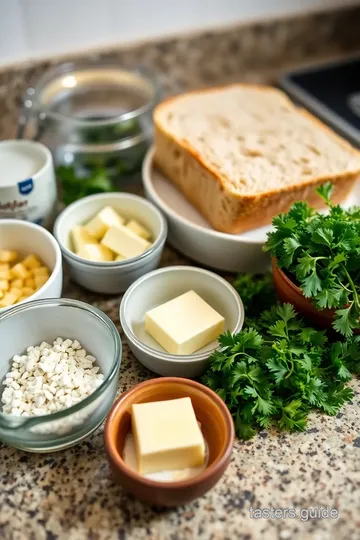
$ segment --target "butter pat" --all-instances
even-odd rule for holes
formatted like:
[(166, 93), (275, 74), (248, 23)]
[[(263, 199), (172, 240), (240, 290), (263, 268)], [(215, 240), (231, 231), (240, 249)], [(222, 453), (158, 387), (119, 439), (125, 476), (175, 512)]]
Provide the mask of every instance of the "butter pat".
[(85, 244), (82, 248), (78, 253), (79, 256), (83, 258), (88, 260), (100, 262), (113, 261), (114, 257), (110, 249), (100, 244)]
[(166, 470), (174, 470), (200, 466), (205, 462), (205, 443), (193, 409), (191, 398), (185, 398), (155, 402), (136, 404), (132, 405), (132, 427), (136, 449), (138, 470), (141, 475)]
[(201, 348), (213, 341), (224, 331), (224, 318), (218, 313), (198, 295), (194, 291), (190, 291), (166, 303), (161, 305), (146, 313), (145, 318), (145, 328), (150, 335), (169, 353), (179, 355), (184, 355), (191, 354)]
[(92, 244), (97, 244), (97, 240), (86, 231), (84, 227), (80, 226), (76, 226), (72, 229), (71, 234), (74, 249), (77, 254), (83, 249), (85, 245)]
[(84, 226), (85, 230), (91, 235), (95, 238), (99, 240), (104, 236), (106, 232), (110, 227), (117, 226), (122, 226), (125, 220), (111, 207), (107, 206), (100, 211), (97, 215)]
[(138, 236), (124, 226), (114, 227), (109, 228), (101, 242), (101, 244), (105, 246), (119, 255), (121, 255), (126, 258), (136, 257), (142, 253), (150, 246), (149, 242)]
[(133, 219), (127, 223), (126, 227), (137, 235), (145, 239), (145, 240), (149, 240), (151, 237), (151, 233), (137, 221)]

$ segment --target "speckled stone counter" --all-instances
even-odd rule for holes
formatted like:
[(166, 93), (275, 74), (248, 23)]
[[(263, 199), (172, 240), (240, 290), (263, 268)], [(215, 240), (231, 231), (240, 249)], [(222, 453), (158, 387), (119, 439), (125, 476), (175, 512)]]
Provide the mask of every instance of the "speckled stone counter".
[[(187, 506), (172, 510), (157, 509), (136, 501), (113, 482), (104, 452), (103, 426), (77, 447), (58, 453), (44, 455), (28, 454), (0, 445), (0, 538), (7, 540), (100, 540), (104, 539), (165, 540), (279, 540), (357, 540), (360, 536), (360, 382), (353, 381), (356, 397), (335, 418), (313, 413), (307, 432), (293, 435), (265, 430), (249, 442), (236, 441), (230, 467), (218, 485), (204, 497)], [(360, 43), (358, 36), (360, 8), (347, 12), (272, 23), (231, 31), (137, 47), (127, 51), (112, 51), (110, 55), (129, 65), (135, 65), (140, 59), (161, 69), (167, 91), (179, 85), (190, 88), (233, 80), (272, 81), (284, 66), (352, 52)], [(18, 100), (28, 80), (28, 73), (40, 73), (48, 65), (44, 63), (34, 67), (24, 66), (0, 74), (0, 136), (4, 138), (14, 135)], [(63, 296), (84, 300), (101, 309), (110, 316), (123, 336), (118, 317), (120, 296), (102, 296), (91, 294), (65, 279)], [(124, 343), (118, 393), (153, 375), (139, 364)], [(166, 248), (161, 265), (192, 264), (173, 250)], [(338, 509), (338, 518), (317, 519), (309, 516), (309, 508)], [(265, 509), (287, 509), (289, 517), (296, 511), (296, 518), (265, 518)], [(267, 48), (273, 43), (273, 55)], [(264, 511), (260, 518), (255, 509)]]

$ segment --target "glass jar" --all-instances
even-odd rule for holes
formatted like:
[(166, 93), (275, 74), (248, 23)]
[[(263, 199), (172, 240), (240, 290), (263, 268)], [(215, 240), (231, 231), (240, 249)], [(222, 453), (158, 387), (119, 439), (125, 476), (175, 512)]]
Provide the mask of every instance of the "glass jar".
[(131, 72), (113, 64), (95, 63), (80, 65), (66, 63), (47, 71), (34, 87), (28, 88), (24, 97), (19, 123), (18, 138), (30, 137), (43, 143), (50, 148), (53, 154), (64, 203), (68, 204), (74, 200), (91, 193), (116, 189), (138, 190), (142, 160), (152, 139), (152, 112), (160, 97), (159, 86), (152, 76), (141, 67)]

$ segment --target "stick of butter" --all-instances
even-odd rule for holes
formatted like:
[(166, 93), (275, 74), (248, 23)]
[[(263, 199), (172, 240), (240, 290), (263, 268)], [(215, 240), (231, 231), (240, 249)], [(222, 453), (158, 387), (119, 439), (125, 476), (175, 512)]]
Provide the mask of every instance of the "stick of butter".
[(82, 248), (78, 253), (79, 256), (83, 258), (88, 260), (100, 262), (113, 261), (114, 257), (110, 249), (100, 244), (85, 244)]
[(100, 243), (105, 246), (117, 254), (121, 255), (125, 258), (129, 258), (137, 256), (144, 252), (150, 245), (150, 243), (135, 234), (130, 230), (123, 226), (119, 227), (110, 227)]
[(183, 355), (191, 354), (201, 348), (213, 341), (224, 331), (224, 318), (218, 313), (198, 295), (194, 291), (190, 291), (178, 297), (147, 312), (145, 316), (145, 328), (150, 335), (168, 352), (172, 354)]
[(108, 229), (113, 226), (122, 226), (125, 221), (112, 207), (108, 206), (102, 209), (97, 215), (84, 226), (85, 230), (91, 235), (95, 238), (99, 240), (103, 237)]
[(189, 397), (178, 399), (136, 404), (132, 405), (132, 428), (135, 441), (138, 468), (139, 474), (145, 474), (167, 470), (173, 470), (201, 466), (205, 459), (205, 443), (193, 409), (192, 403)]
[(135, 219), (131, 219), (127, 224), (126, 227), (133, 232), (148, 241), (151, 237), (151, 233), (137, 221)]
[(77, 254), (82, 250), (85, 245), (90, 244), (96, 244), (97, 240), (86, 231), (84, 227), (80, 226), (75, 226), (71, 231), (71, 236), (74, 249)]

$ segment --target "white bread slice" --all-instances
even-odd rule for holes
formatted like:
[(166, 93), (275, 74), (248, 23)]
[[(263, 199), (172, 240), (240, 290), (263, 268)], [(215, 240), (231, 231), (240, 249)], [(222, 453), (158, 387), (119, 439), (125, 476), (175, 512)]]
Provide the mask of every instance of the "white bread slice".
[(360, 153), (309, 113), (296, 107), (283, 92), (272, 87), (242, 84), (228, 86), (187, 93), (164, 101), (154, 110), (155, 136), (155, 161), (165, 174), (199, 210), (217, 230), (236, 233), (270, 223), (273, 216), (280, 212), (287, 211), (295, 200), (305, 200), (319, 209), (324, 203), (314, 191), (317, 186), (329, 180), (335, 184), (333, 202), (341, 202), (348, 194), (360, 173)]

